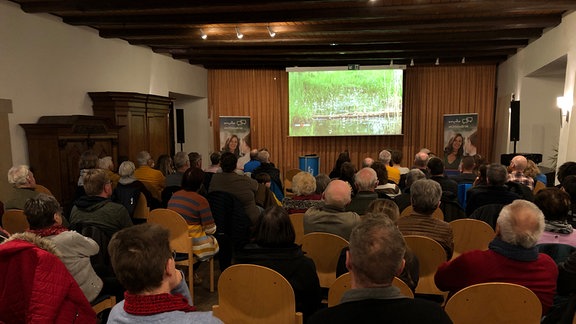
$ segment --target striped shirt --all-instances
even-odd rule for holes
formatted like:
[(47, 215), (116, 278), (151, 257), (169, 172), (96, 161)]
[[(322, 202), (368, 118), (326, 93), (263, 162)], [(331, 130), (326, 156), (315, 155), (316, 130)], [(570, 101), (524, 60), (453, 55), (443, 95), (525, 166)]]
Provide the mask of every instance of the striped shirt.
[[(175, 211), (181, 215), (185, 219), (188, 224), (190, 229), (199, 229), (197, 225), (201, 225), (205, 234), (214, 234), (216, 230), (216, 226), (213, 218), (209, 204), (206, 198), (195, 192), (191, 191), (180, 190), (174, 193), (168, 203), (168, 209)], [(192, 237), (198, 237), (197, 233), (188, 233)]]

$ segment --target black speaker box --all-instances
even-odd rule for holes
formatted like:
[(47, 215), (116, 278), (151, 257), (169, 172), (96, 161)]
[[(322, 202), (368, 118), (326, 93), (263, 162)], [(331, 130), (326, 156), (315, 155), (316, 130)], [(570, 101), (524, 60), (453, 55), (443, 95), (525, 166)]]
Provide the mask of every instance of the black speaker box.
[(185, 139), (184, 120), (184, 113), (183, 109), (176, 109), (176, 138), (177, 143), (185, 143)]
[(511, 101), (510, 106), (511, 113), (510, 128), (510, 141), (519, 141), (520, 127), (520, 101)]

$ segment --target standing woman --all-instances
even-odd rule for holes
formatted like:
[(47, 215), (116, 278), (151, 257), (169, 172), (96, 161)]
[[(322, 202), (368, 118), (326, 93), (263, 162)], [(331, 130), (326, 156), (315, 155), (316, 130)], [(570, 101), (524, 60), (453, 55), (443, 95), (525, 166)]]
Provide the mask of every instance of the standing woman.
[(230, 152), (232, 153), (238, 158), (240, 154), (240, 149), (239, 147), (240, 141), (237, 135), (233, 134), (226, 141), (225, 145), (222, 149), (223, 152)]
[(452, 170), (458, 170), (463, 154), (463, 149), (464, 137), (459, 133), (457, 133), (451, 137), (447, 145), (444, 149), (444, 163), (445, 169)]

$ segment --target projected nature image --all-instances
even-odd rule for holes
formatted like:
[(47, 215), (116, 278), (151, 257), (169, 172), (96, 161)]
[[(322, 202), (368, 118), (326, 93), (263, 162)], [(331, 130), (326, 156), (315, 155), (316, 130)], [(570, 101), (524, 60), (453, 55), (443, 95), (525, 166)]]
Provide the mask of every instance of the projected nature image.
[(402, 84), (403, 70), (357, 70), (293, 72), (289, 73), (289, 118), (290, 122), (289, 131), (289, 136), (342, 136), (383, 135), (402, 134)]

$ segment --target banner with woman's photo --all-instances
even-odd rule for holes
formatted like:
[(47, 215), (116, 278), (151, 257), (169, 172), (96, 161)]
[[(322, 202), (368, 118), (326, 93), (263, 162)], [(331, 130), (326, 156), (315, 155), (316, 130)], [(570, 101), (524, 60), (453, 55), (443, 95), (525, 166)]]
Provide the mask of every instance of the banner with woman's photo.
[(220, 139), (220, 143), (219, 147), (221, 152), (233, 152), (238, 158), (238, 168), (243, 169), (244, 164), (250, 160), (249, 154), (251, 149), (250, 132), (250, 116), (220, 116), (219, 119)]
[(472, 156), (477, 154), (476, 148), (478, 147), (477, 129), (478, 127), (478, 114), (474, 113), (470, 114), (456, 114), (444, 115), (444, 141), (443, 158), (446, 170), (458, 170), (462, 157), (467, 155)]

